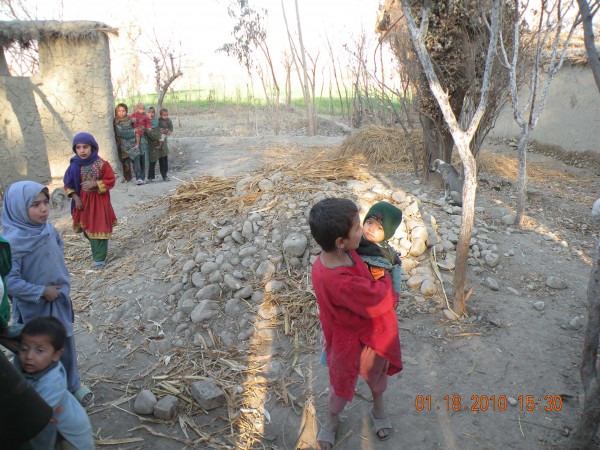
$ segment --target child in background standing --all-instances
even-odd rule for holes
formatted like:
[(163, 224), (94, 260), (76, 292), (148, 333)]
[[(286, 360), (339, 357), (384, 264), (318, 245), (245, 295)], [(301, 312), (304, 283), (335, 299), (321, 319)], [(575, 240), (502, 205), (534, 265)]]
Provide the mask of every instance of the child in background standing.
[(329, 198), (314, 204), (309, 215), (309, 223), (312, 235), (323, 250), (312, 267), (312, 281), (319, 308), (320, 320), (325, 338), (330, 384), (328, 403), (329, 414), (325, 424), (320, 430), (317, 438), (320, 450), (331, 449), (334, 445), (340, 414), (348, 401), (352, 400), (359, 373), (365, 379), (373, 395), (373, 407), (369, 413), (376, 436), (381, 440), (390, 439), (392, 432), (391, 422), (385, 415), (383, 394), (387, 387), (387, 377), (402, 370), (401, 354), (397, 320), (395, 312), (398, 296), (393, 290), (390, 276), (386, 274), (378, 281), (374, 280), (366, 265), (362, 263), (355, 250), (359, 245), (362, 235), (362, 229), (356, 205), (350, 199)]
[(151, 119), (147, 115), (145, 111), (145, 107), (143, 103), (138, 103), (136, 106), (136, 111), (130, 115), (131, 120), (135, 128), (135, 144), (134, 148), (138, 149), (140, 144), (140, 140), (145, 131), (152, 128)]
[(77, 365), (77, 356), (73, 331), (74, 315), (70, 295), (70, 278), (64, 259), (64, 243), (59, 233), (48, 220), (49, 191), (46, 187), (31, 181), (20, 181), (9, 186), (4, 196), (2, 215), (2, 223), (4, 238), (10, 243), (12, 255), (12, 268), (7, 278), (8, 294), (12, 300), (13, 311), (12, 315), (14, 324), (26, 324), (37, 317), (52, 316), (58, 319), (66, 329), (67, 338), (61, 360), (66, 370), (69, 391), (85, 406), (93, 401), (93, 393), (81, 383)]
[(150, 106), (148, 113), (154, 127), (145, 134), (148, 140), (149, 154), (149, 159), (148, 182), (153, 183), (155, 176), (155, 169), (156, 163), (158, 160), (160, 173), (164, 181), (167, 182), (171, 179), (167, 176), (168, 170), (168, 156), (169, 150), (167, 142), (165, 140), (160, 146), (161, 130), (158, 121), (154, 118), (155, 114), (155, 109)]
[(168, 136), (172, 134), (173, 130), (173, 124), (170, 118), (168, 117), (169, 113), (168, 109), (163, 108), (159, 111), (160, 115), (158, 122), (158, 125), (161, 130), (161, 136), (159, 142), (158, 148), (160, 149), (166, 140)]
[(124, 177), (126, 181), (131, 180), (131, 171), (132, 165), (136, 180), (136, 185), (140, 185), (144, 184), (145, 174), (145, 157), (139, 145), (136, 148), (136, 132), (131, 117), (127, 114), (128, 110), (127, 105), (120, 103), (115, 107), (115, 117), (113, 122), (118, 150), (119, 157), (122, 163)]
[(113, 226), (117, 223), (115, 214), (111, 204), (109, 190), (113, 188), (115, 183), (115, 177), (111, 165), (98, 155), (98, 144), (90, 133), (79, 133), (74, 137), (72, 148), (76, 156), (71, 158), (69, 167), (64, 175), (64, 188), (68, 196), (72, 198), (71, 211), (73, 219), (73, 229), (78, 233), (82, 232), (90, 242), (94, 264), (94, 268), (103, 269), (106, 265), (108, 242), (111, 236)]
[(18, 356), (23, 376), (54, 411), (52, 421), (37, 435), (29, 441), (30, 446), (35, 450), (55, 449), (58, 432), (70, 444), (79, 450), (91, 450), (95, 448), (90, 421), (84, 409), (67, 389), (67, 382), (65, 369), (60, 361), (67, 337), (64, 326), (55, 317), (39, 317), (27, 323), (23, 329)]

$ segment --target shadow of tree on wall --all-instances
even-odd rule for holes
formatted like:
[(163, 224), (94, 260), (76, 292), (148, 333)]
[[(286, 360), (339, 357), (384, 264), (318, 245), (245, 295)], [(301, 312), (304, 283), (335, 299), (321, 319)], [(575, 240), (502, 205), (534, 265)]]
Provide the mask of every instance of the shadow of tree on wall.
[[(0, 180), (2, 192), (11, 182), (27, 179), (37, 181), (41, 183), (47, 183), (50, 179), (50, 172), (45, 135), (42, 127), (40, 114), (37, 107), (34, 94), (34, 85), (29, 78), (18, 78), (6, 77), (4, 85), (6, 98), (10, 109), (17, 121), (19, 130), (13, 130), (13, 135), (21, 133), (24, 145), (12, 145), (6, 128), (11, 126), (10, 122), (5, 121), (3, 133), (6, 140), (5, 144), (0, 146), (0, 153), (2, 153), (2, 176)], [(8, 118), (11, 113), (2, 115)]]

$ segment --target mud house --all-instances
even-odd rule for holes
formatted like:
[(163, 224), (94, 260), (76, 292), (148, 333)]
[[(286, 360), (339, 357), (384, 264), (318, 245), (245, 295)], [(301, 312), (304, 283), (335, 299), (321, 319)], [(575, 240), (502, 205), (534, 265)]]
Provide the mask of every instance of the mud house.
[[(598, 146), (598, 131), (600, 124), (600, 99), (592, 72), (587, 63), (587, 57), (582, 39), (574, 38), (562, 67), (555, 76), (549, 91), (545, 107), (530, 138), (544, 144), (557, 146), (567, 151), (584, 152), (588, 151), (600, 154), (600, 146)], [(513, 117), (513, 110), (509, 101), (498, 118), (495, 127), (490, 131), (490, 136), (501, 137), (518, 138), (520, 131)], [(520, 91), (520, 108), (524, 107), (529, 92), (527, 83)], [(541, 70), (541, 87), (545, 82), (545, 70)], [(600, 42), (596, 42), (597, 47)]]
[[(108, 160), (114, 168), (118, 167), (115, 139), (112, 124), (114, 100), (111, 79), (109, 44), (109, 34), (116, 34), (116, 30), (102, 23), (87, 21), (62, 22), (56, 21), (0, 21), (0, 137), (0, 193), (11, 182), (24, 179), (47, 183), (53, 179), (61, 179), (72, 155), (71, 140), (76, 132), (87, 131), (95, 135), (100, 147), (101, 156)], [(32, 77), (11, 76), (4, 51), (12, 45), (27, 46), (37, 41), (39, 69)]]

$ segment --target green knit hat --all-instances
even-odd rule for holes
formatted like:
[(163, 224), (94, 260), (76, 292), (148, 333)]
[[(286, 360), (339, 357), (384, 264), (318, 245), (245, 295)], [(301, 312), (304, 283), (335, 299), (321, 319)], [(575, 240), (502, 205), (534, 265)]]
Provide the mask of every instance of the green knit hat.
[(402, 213), (400, 209), (385, 201), (380, 201), (372, 206), (367, 213), (363, 222), (369, 218), (373, 218), (380, 222), (384, 231), (384, 240), (387, 240), (391, 238), (400, 224), (402, 219)]

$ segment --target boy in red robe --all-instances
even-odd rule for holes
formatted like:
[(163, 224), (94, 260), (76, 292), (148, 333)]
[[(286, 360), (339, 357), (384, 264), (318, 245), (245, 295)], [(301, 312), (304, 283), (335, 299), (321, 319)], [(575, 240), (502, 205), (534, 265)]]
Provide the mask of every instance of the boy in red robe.
[(116, 216), (111, 204), (109, 190), (115, 186), (115, 175), (110, 164), (98, 156), (98, 145), (94, 138), (91, 134), (83, 132), (77, 134), (73, 140), (73, 152), (77, 154), (71, 158), (69, 167), (64, 175), (64, 188), (68, 196), (72, 199), (71, 210), (73, 221), (73, 229), (77, 232), (83, 232), (85, 236), (90, 242), (94, 264), (94, 268), (103, 269), (106, 265), (108, 242), (112, 234), (113, 226), (117, 224)]
[(348, 401), (352, 400), (359, 373), (365, 379), (373, 395), (373, 407), (369, 412), (375, 434), (381, 440), (388, 440), (392, 434), (391, 422), (385, 413), (383, 394), (387, 387), (387, 377), (402, 370), (400, 342), (395, 308), (399, 296), (392, 288), (392, 281), (388, 272), (377, 282), (355, 251), (361, 242), (362, 228), (356, 205), (350, 199), (330, 198), (316, 203), (309, 213), (309, 223), (312, 235), (323, 251), (312, 267), (312, 281), (319, 308), (320, 319), (325, 339), (325, 350), (329, 370), (330, 386), (328, 404), (329, 413), (325, 425), (320, 429), (317, 439), (320, 450), (330, 450), (335, 444), (335, 438), (339, 422), (339, 416)]

